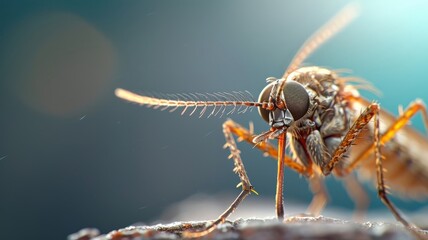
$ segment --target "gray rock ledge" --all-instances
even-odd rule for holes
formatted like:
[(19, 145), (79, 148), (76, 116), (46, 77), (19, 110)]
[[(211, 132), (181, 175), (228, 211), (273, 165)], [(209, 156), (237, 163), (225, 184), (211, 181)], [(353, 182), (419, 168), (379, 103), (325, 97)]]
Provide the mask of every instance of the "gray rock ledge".
[[(417, 236), (399, 224), (391, 224), (379, 222), (370, 222), (360, 223), (324, 217), (300, 217), (295, 216), (287, 219), (283, 222), (279, 222), (275, 219), (239, 219), (233, 222), (229, 221), (219, 225), (217, 229), (200, 239), (242, 239), (257, 240), (261, 239), (265, 240), (276, 239), (356, 239), (363, 240), (367, 239), (386, 240), (395, 240), (418, 239)], [(186, 230), (191, 230), (195, 231), (201, 229), (210, 222), (205, 221), (197, 222), (176, 222), (168, 224), (161, 224), (150, 226), (130, 226), (122, 229), (116, 230), (104, 235), (100, 235), (99, 231), (95, 229), (84, 229), (68, 237), (69, 240), (131, 240), (154, 239), (181, 239), (181, 233)], [(421, 237), (428, 239), (428, 231), (418, 231)]]

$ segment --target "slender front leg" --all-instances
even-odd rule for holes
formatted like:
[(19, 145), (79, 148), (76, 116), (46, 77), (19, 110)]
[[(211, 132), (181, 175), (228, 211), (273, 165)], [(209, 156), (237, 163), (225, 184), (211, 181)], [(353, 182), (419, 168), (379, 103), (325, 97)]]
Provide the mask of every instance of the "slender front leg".
[[(264, 141), (259, 143), (255, 145), (253, 143), (254, 134), (252, 132), (231, 120), (230, 119), (225, 122), (229, 127), (229, 129), (234, 135), (238, 137), (238, 141), (245, 141), (251, 144), (256, 148), (263, 152), (264, 152), (265, 156), (269, 156), (274, 159), (278, 161), (278, 152), (277, 148), (270, 143)], [(308, 168), (305, 166), (295, 161), (289, 156), (285, 155), (284, 160), (285, 165), (296, 172), (305, 176), (308, 177), (312, 175), (312, 168)]]
[(247, 196), (251, 193), (251, 190), (242, 190), (240, 194), (238, 196), (229, 207), (226, 211), (222, 213), (219, 217), (203, 230), (201, 231), (195, 232), (187, 231), (183, 232), (182, 237), (185, 238), (195, 238), (202, 237), (208, 234), (214, 230), (219, 224), (223, 223), (226, 219), (238, 206), (245, 198)]
[(219, 224), (223, 223), (226, 219), (251, 192), (255, 192), (256, 193), (251, 184), (246, 172), (244, 165), (240, 156), (240, 152), (232, 135), (233, 123), (230, 119), (223, 124), (223, 134), (224, 132), (226, 142), (225, 147), (228, 147), (230, 151), (229, 159), (233, 159), (235, 168), (232, 170), (238, 175), (241, 181), (239, 185), (242, 186), (242, 190), (238, 197), (234, 200), (232, 204), (214, 221), (208, 226), (204, 230), (196, 232), (192, 232), (188, 231), (184, 232), (182, 236), (186, 238), (192, 238), (201, 237), (206, 235), (213, 231)]
[(278, 140), (278, 159), (277, 164), (278, 162), (277, 176), (276, 197), (276, 211), (277, 217), (280, 221), (284, 219), (284, 212), (283, 191), (284, 169), (284, 163), (286, 144), (286, 133), (282, 133), (284, 134), (281, 134)]
[[(291, 169), (298, 173), (303, 175), (309, 179), (310, 188), (314, 195), (312, 200), (307, 210), (308, 213), (313, 215), (318, 216), (323, 209), (328, 200), (328, 194), (325, 188), (324, 184), (324, 180), (320, 176), (313, 172), (311, 167), (307, 167), (291, 159), (289, 156), (285, 155), (284, 158), (284, 164)], [(248, 143), (253, 144), (253, 139), (254, 137), (253, 132), (232, 121), (233, 120), (227, 120), (227, 124), (229, 128), (234, 135), (238, 137), (238, 141), (244, 141)], [(278, 160), (278, 152), (277, 147), (268, 142), (261, 142), (253, 146), (256, 148), (263, 152), (264, 152), (265, 156), (269, 156), (275, 160)]]

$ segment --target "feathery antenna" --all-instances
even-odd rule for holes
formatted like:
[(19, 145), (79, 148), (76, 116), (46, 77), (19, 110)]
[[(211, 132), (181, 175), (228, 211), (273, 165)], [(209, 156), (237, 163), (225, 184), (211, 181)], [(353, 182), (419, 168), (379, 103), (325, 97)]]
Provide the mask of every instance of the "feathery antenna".
[[(208, 117), (220, 115), (221, 118), (224, 114), (228, 115), (235, 112), (244, 113), (250, 108), (255, 107), (263, 107), (267, 105), (267, 103), (263, 103), (255, 102), (252, 95), (247, 91), (235, 91), (231, 93), (222, 92), (210, 93), (197, 93), (167, 94), (162, 97), (153, 97), (141, 95), (119, 88), (115, 89), (115, 95), (120, 98), (131, 102), (152, 107), (156, 109), (160, 108), (161, 111), (169, 109), (169, 112), (173, 112), (179, 108), (183, 108), (181, 115), (185, 114), (189, 108), (193, 108), (189, 115), (193, 115), (200, 108), (199, 117), (202, 117), (207, 112), (208, 108), (212, 107), (212, 111), (209, 111)], [(226, 108), (230, 108), (231, 109), (226, 112)]]
[(287, 76), (293, 71), (297, 69), (310, 55), (324, 43), (332, 37), (339, 32), (357, 17), (359, 12), (359, 5), (355, 3), (351, 3), (346, 6), (337, 14), (329, 21), (311, 36), (302, 46), (297, 52), (282, 77), (281, 85), (277, 90), (276, 95), (276, 99), (277, 103), (280, 100), (281, 92), (284, 87)]

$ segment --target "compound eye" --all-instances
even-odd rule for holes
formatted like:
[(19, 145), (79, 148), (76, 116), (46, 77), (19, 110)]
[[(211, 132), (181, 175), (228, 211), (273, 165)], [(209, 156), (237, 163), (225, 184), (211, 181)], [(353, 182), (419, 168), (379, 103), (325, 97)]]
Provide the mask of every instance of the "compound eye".
[(291, 82), (286, 82), (286, 83), (283, 90), (285, 101), (288, 109), (292, 115), (295, 121), (296, 121), (304, 116), (307, 112), (309, 108), (309, 97), (308, 93), (304, 87), (299, 83), (298, 82), (290, 81)]
[[(258, 99), (258, 102), (268, 102), (269, 100), (270, 94), (274, 83), (271, 83), (267, 85), (261, 92)], [(259, 113), (262, 118), (267, 122), (269, 122), (269, 111), (263, 108), (259, 107), (258, 110)]]

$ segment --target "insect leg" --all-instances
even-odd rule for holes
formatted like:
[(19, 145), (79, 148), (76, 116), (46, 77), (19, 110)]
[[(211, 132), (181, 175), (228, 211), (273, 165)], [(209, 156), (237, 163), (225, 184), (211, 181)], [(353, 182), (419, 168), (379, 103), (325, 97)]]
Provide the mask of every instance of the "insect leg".
[[(425, 104), (424, 105), (423, 101), (418, 99), (414, 102), (409, 105), (409, 106), (396, 120), (382, 135), (380, 139), (380, 144), (383, 145), (390, 141), (401, 128), (404, 127), (417, 112), (421, 111), (425, 126), (428, 131), (428, 116)], [(361, 156), (356, 157), (354, 161), (352, 161), (344, 171), (348, 173), (352, 171), (361, 160), (367, 159), (369, 155), (374, 151), (375, 145), (371, 145), (369, 148), (362, 152)]]
[[(230, 132), (237, 136), (239, 142), (244, 141), (252, 145), (256, 148), (263, 152), (265, 156), (269, 156), (276, 160), (278, 156), (278, 151), (276, 147), (268, 142), (264, 141), (254, 145), (253, 140), (254, 136), (253, 132), (247, 129), (236, 123), (232, 119), (228, 119), (224, 124), (228, 125)], [(308, 177), (312, 175), (312, 169), (308, 168), (301, 164), (293, 160), (290, 156), (284, 155), (284, 163), (285, 165), (298, 173)]]
[(331, 160), (322, 168), (323, 175), (329, 175), (338, 162), (342, 159), (343, 155), (345, 154), (364, 128), (370, 121), (374, 116), (379, 114), (379, 105), (375, 103), (371, 103), (352, 125), (347, 133), (344, 137), (332, 156)]
[(229, 159), (233, 159), (234, 163), (234, 171), (239, 177), (241, 181), (239, 185), (243, 188), (239, 195), (229, 207), (214, 221), (205, 229), (201, 231), (197, 232), (184, 232), (182, 237), (192, 238), (201, 237), (213, 231), (219, 224), (224, 222), (226, 219), (251, 192), (257, 193), (251, 184), (246, 172), (244, 165), (240, 156), (240, 151), (237, 146), (232, 134), (233, 134), (232, 130), (234, 127), (234, 122), (228, 119), (223, 125), (223, 132), (225, 136), (226, 142), (225, 147), (228, 147), (231, 153), (229, 156)]
[(405, 226), (409, 228), (411, 225), (405, 219), (401, 217), (400, 213), (398, 212), (396, 208), (387, 196), (386, 191), (383, 174), (384, 174), (384, 170), (382, 166), (382, 157), (380, 152), (381, 144), (379, 124), (379, 108), (378, 108), (375, 116), (374, 123), (374, 138), (375, 152), (376, 164), (377, 180), (377, 184), (378, 194), (382, 201), (389, 209), (393, 214), (398, 221), (399, 221)]
[[(309, 182), (311, 191), (314, 195), (308, 208), (307, 211), (310, 215), (318, 216), (324, 208), (328, 200), (328, 194), (325, 188), (323, 178), (313, 173), (311, 168), (294, 161), (290, 157), (286, 156), (284, 158), (284, 164), (298, 173), (303, 175), (307, 177)], [(238, 136), (238, 141), (245, 141), (253, 145), (254, 134), (249, 130), (236, 123), (231, 120), (226, 121), (230, 127), (231, 132), (237, 136)], [(264, 152), (265, 156), (268, 156), (276, 160), (278, 159), (278, 153), (277, 148), (268, 142), (261, 142), (254, 146), (261, 151)]]
[[(293, 160), (290, 157), (286, 156), (284, 158), (284, 164), (298, 173), (303, 175), (307, 177), (309, 182), (311, 191), (314, 195), (308, 208), (307, 211), (310, 215), (318, 216), (325, 206), (325, 205), (328, 200), (328, 194), (325, 188), (323, 178), (317, 175), (312, 172), (312, 168), (309, 168)], [(238, 141), (245, 141), (251, 144), (253, 143), (254, 134), (249, 130), (236, 123), (231, 120), (226, 121), (230, 127), (231, 132), (237, 136), (238, 136)], [(278, 153), (277, 148), (268, 142), (261, 142), (254, 146), (264, 153), (266, 157), (268, 156), (276, 160), (278, 159)]]
[(382, 157), (380, 152), (381, 142), (379, 126), (379, 115), (380, 109), (378, 104), (372, 102), (366, 109), (358, 118), (351, 127), (339, 146), (336, 150), (333, 156), (331, 161), (322, 170), (325, 175), (328, 175), (338, 162), (343, 159), (343, 156), (358, 136), (362, 129), (369, 123), (372, 118), (374, 118), (374, 149), (376, 162), (377, 184), (378, 194), (382, 201), (389, 209), (397, 220), (407, 227), (411, 227), (411, 225), (403, 218), (401, 216), (387, 196), (386, 191), (384, 180), (384, 170), (382, 166)]
[(321, 212), (324, 208), (329, 198), (323, 179), (318, 175), (314, 174), (309, 180), (310, 189), (314, 195), (311, 202), (306, 211), (309, 214), (315, 216), (319, 216)]
[(276, 205), (275, 203), (277, 217), (280, 221), (284, 219), (284, 209), (283, 205), (284, 205), (283, 196), (283, 192), (284, 170), (284, 162), (286, 146), (286, 133), (284, 133), (279, 136), (278, 141), (278, 163), (277, 176), (276, 197)]
[(369, 198), (366, 192), (361, 185), (357, 180), (355, 175), (353, 174), (349, 174), (343, 178), (343, 182), (345, 186), (345, 190), (346, 190), (348, 194), (355, 204), (355, 207), (354, 218), (358, 220), (362, 220), (369, 205)]
[(222, 213), (219, 217), (203, 230), (201, 231), (195, 232), (187, 231), (183, 232), (182, 237), (185, 238), (197, 238), (202, 237), (208, 234), (214, 230), (219, 224), (223, 223), (226, 219), (238, 206), (245, 198), (247, 195), (251, 193), (251, 190), (246, 190), (244, 189), (233, 202), (226, 211)]
[[(223, 131), (225, 135), (226, 141), (225, 147), (229, 148), (231, 152), (231, 157), (233, 158), (235, 165), (235, 172), (239, 169), (238, 174), (241, 180), (240, 185), (244, 188), (240, 194), (224, 213), (223, 213), (204, 230), (199, 232), (184, 232), (182, 237), (188, 237), (190, 238), (203, 236), (209, 233), (215, 229), (217, 225), (225, 221), (228, 216), (235, 210), (243, 199), (254, 190), (245, 171), (236, 143), (232, 135), (237, 136), (237, 142), (245, 141), (253, 145), (253, 140), (254, 136), (253, 132), (236, 123), (233, 120), (229, 119), (223, 124)], [(292, 160), (289, 156), (285, 155), (284, 158), (284, 165), (305, 176), (312, 176), (312, 169), (308, 169), (303, 165)], [(278, 152), (277, 148), (268, 142), (262, 142), (255, 145), (254, 147), (265, 153), (265, 156), (269, 156), (275, 159), (278, 157)], [(237, 166), (241, 166), (238, 169)]]
[[(328, 194), (325, 188), (323, 178), (313, 173), (311, 168), (294, 161), (289, 157), (285, 155), (284, 160), (285, 165), (298, 173), (303, 175), (307, 177), (309, 182), (311, 191), (314, 195), (308, 208), (307, 212), (312, 215), (317, 216), (320, 214), (328, 200)], [(231, 120), (227, 120), (228, 124), (232, 133), (238, 136), (238, 141), (245, 141), (253, 145), (254, 134), (249, 130), (236, 123)], [(265, 156), (268, 156), (276, 160), (278, 159), (278, 153), (277, 148), (268, 142), (261, 142), (254, 146), (261, 151), (264, 152)]]

